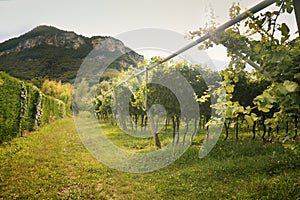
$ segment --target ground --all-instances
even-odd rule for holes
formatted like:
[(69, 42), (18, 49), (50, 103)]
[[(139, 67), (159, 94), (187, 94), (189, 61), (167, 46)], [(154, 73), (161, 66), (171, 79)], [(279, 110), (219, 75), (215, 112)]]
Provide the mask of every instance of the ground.
[(199, 159), (197, 155), (200, 147), (198, 143), (191, 146), (183, 156), (174, 163), (158, 171), (142, 174), (132, 174), (120, 172), (102, 164), (87, 151), (81, 142), (75, 128), (73, 118), (67, 118), (53, 123), (23, 137), (17, 138), (0, 146), (0, 199), (138, 199), (300, 199), (300, 157), (278, 143), (272, 144), (264, 144), (259, 141), (253, 141), (245, 139), (238, 141), (233, 140), (225, 141), (220, 140), (209, 155), (203, 159)]

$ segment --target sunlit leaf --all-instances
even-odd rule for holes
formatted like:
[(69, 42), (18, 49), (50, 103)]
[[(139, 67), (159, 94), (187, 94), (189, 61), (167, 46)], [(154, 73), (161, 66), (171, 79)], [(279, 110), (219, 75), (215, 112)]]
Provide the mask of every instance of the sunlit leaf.
[(269, 109), (265, 107), (260, 107), (259, 105), (258, 110), (266, 113), (270, 112), (270, 109)]
[(241, 113), (245, 112), (244, 111), (244, 107), (243, 106), (239, 106), (238, 108), (238, 112)]
[(226, 85), (226, 91), (229, 93), (233, 93), (234, 91), (234, 86), (229, 84), (230, 85)]
[(289, 80), (285, 81), (283, 85), (288, 92), (293, 93), (291, 92), (296, 92), (297, 88), (298, 89), (299, 86), (296, 82), (288, 81)]
[(277, 87), (277, 91), (278, 90), (280, 94), (285, 95), (289, 92), (288, 91), (284, 86), (280, 85), (278, 85)]
[(254, 125), (254, 121), (251, 116), (247, 115), (245, 115), (245, 119), (249, 125), (249, 126), (253, 126)]
[(296, 79), (300, 79), (300, 73), (298, 73), (294, 75), (295, 80)]

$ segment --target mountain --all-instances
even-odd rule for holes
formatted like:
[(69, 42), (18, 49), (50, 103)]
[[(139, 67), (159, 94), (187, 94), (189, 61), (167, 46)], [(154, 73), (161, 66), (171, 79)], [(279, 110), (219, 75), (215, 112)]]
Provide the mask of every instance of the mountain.
[(122, 56), (114, 61), (110, 66), (111, 68), (119, 70), (124, 69), (131, 65), (135, 65), (143, 60), (143, 56), (140, 55), (126, 47), (121, 41), (111, 37), (95, 36), (91, 38), (76, 34), (75, 32), (64, 31), (51, 26), (43, 26), (45, 25), (37, 27), (20, 37), (11, 39), (0, 44), (0, 71), (4, 71), (15, 77), (26, 80), (39, 77), (46, 77), (50, 79), (60, 80), (64, 82), (73, 82), (76, 76), (78, 70), (84, 58), (99, 44), (105, 43), (107, 45), (101, 45), (103, 52), (107, 52), (119, 55), (122, 54)]

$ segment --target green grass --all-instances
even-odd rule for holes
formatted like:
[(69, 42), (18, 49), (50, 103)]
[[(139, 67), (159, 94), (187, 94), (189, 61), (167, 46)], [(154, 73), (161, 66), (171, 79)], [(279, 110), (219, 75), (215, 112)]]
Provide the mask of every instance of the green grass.
[[(220, 141), (208, 156), (203, 159), (197, 159), (199, 145), (194, 145), (179, 159), (169, 166), (158, 171), (144, 174), (131, 174), (119, 172), (106, 166), (95, 160), (83, 146), (76, 132), (72, 118), (57, 121), (25, 137), (17, 138), (0, 146), (0, 199), (138, 199), (300, 199), (300, 157), (285, 149), (279, 144), (264, 144), (260, 142), (247, 140), (239, 141)], [(128, 139), (128, 148), (134, 148)], [(144, 143), (136, 143), (144, 148)], [(116, 135), (117, 142), (120, 135)]]

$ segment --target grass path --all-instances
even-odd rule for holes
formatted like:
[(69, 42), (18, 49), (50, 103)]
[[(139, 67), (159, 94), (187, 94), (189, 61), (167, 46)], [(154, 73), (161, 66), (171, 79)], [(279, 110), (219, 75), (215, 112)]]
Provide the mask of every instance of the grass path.
[(72, 117), (52, 123), (38, 131), (4, 144), (0, 148), (0, 199), (137, 199), (296, 199), (300, 199), (300, 161), (299, 157), (288, 152), (279, 144), (266, 145), (255, 142), (239, 142), (233, 141), (219, 142), (212, 152), (206, 158), (199, 160), (197, 156), (199, 146), (192, 146), (178, 161), (159, 171), (145, 174), (131, 174), (118, 172), (105, 166), (93, 158), (86, 150), (82, 144), (76, 132)]

